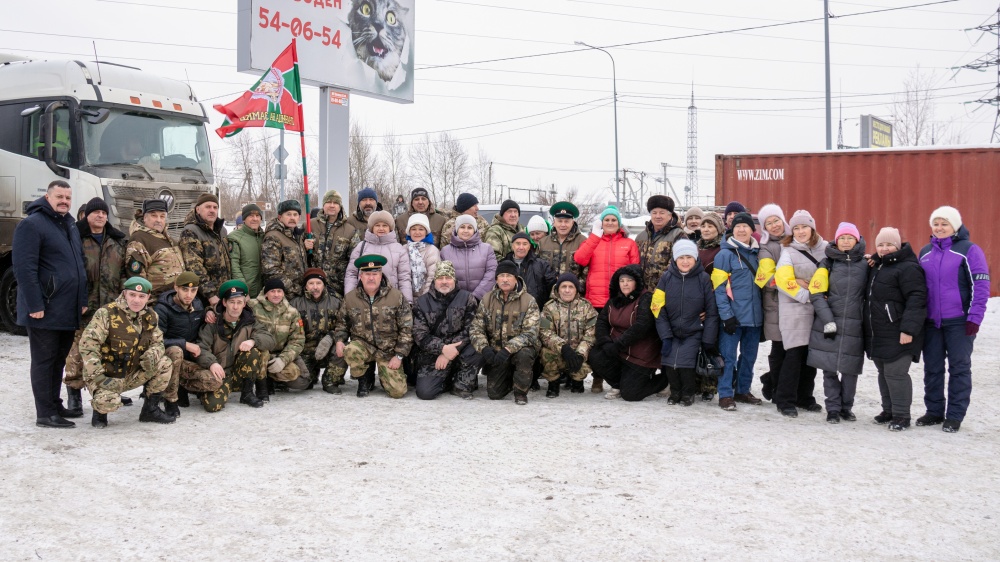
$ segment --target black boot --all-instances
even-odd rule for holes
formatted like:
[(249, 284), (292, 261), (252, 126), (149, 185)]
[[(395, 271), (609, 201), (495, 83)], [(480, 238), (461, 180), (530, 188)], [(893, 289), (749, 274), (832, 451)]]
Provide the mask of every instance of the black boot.
[(66, 418), (78, 418), (83, 416), (83, 411), (81, 389), (73, 389), (67, 386), (67, 405), (64, 412), (59, 412)]
[(264, 402), (269, 402), (269, 395), (274, 392), (270, 390), (271, 380), (268, 378), (256, 380), (254, 384), (256, 398)]
[(546, 398), (554, 398), (559, 396), (560, 392), (560, 385), (558, 380), (549, 382), (546, 394)]
[(168, 414), (161, 409), (159, 404), (162, 400), (162, 394), (158, 393), (148, 393), (144, 400), (139, 419), (140, 422), (152, 422), (164, 424), (173, 423), (176, 418)]
[(108, 423), (107, 414), (103, 414), (99, 413), (95, 410), (92, 416), (92, 425), (93, 427), (102, 429), (107, 427)]
[(265, 403), (257, 397), (254, 392), (255, 382), (249, 378), (244, 378), (242, 382), (240, 402), (254, 408), (261, 408)]
[(367, 397), (370, 393), (374, 386), (375, 378), (375, 373), (367, 373), (362, 378), (358, 380), (358, 384), (357, 397), (362, 398)]
[(584, 393), (584, 381), (580, 380), (581, 381), (572, 380), (571, 393)]
[(181, 414), (179, 409), (178, 402), (172, 402), (164, 400), (164, 410), (166, 414), (175, 418), (179, 418)]
[(188, 391), (182, 385), (178, 389), (178, 396), (177, 405), (180, 407), (186, 408), (190, 406), (189, 395)]
[[(129, 397), (124, 396), (120, 396), (120, 399), (123, 406), (132, 406), (133, 404), (133, 400)], [(145, 398), (145, 390), (140, 397)]]

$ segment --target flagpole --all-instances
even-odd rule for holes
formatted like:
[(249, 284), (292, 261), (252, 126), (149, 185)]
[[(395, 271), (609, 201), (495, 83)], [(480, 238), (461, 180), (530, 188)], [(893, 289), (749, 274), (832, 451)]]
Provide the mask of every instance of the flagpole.
[[(296, 75), (299, 79), (299, 86), (298, 114), (300, 134), (300, 144), (302, 161), (303, 181), (303, 185), (305, 204), (305, 212), (306, 216), (305, 223), (307, 236), (311, 236), (310, 203), (308, 181), (307, 167), (306, 148), (304, 132), (303, 105), (301, 91), (301, 76), (297, 69)], [(292, 39), (292, 50), (294, 65), (298, 67), (296, 39)]]
[[(284, 161), (279, 161), (278, 163), (280, 186), (280, 197), (279, 202), (285, 200), (285, 176), (288, 174), (280, 173)], [(283, 155), (285, 152), (284, 142), (285, 144), (285, 130), (283, 126), (279, 131), (279, 154)]]

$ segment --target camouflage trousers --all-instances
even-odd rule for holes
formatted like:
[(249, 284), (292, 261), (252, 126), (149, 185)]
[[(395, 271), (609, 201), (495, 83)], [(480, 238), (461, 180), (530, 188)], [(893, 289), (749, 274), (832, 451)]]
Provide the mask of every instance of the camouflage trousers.
[[(247, 380), (255, 381), (266, 379), (266, 365), (270, 354), (255, 347), (245, 352), (241, 351), (236, 353), (232, 367), (225, 370), (226, 375), (221, 384), (214, 392), (200, 392), (200, 401), (207, 412), (217, 412), (224, 408), (230, 394), (241, 390), (243, 382)], [(198, 375), (200, 378), (206, 376), (214, 378), (210, 371), (206, 369)]]
[[(352, 378), (360, 378), (365, 373), (368, 363), (375, 360), (375, 349), (364, 341), (354, 340), (346, 345), (344, 352), (344, 358), (352, 373)], [(385, 363), (377, 361), (377, 373), (383, 388), (392, 398), (402, 398), (408, 390), (405, 374), (402, 365), (397, 369), (389, 369)]]
[(78, 347), (79, 342), (83, 329), (83, 327), (75, 332), (72, 346), (66, 359), (64, 374), (64, 384), (69, 388), (77, 390), (83, 389), (85, 385), (83, 377), (83, 360)]
[[(559, 379), (562, 371), (566, 370), (565, 362), (562, 358), (561, 353), (546, 348), (542, 348), (540, 355), (542, 366), (542, 375), (547, 381), (552, 382)], [(585, 362), (580, 370), (574, 373), (570, 373), (570, 377), (575, 381), (583, 381), (592, 371), (591, 367)]]
[(184, 359), (184, 350), (177, 346), (166, 347), (166, 356), (172, 361), (172, 372), (170, 382), (164, 393), (165, 401), (176, 402), (178, 398), (178, 392), (180, 385), (190, 392), (213, 392), (219, 389), (222, 383), (213, 376), (210, 371), (202, 369), (197, 363)]
[[(267, 372), (267, 376), (273, 380), (279, 382), (284, 382), (290, 390), (303, 390), (307, 389), (310, 383), (310, 377), (307, 367), (301, 358), (297, 357), (294, 361), (286, 365), (282, 370), (277, 373)], [(275, 355), (281, 350), (275, 350)]]
[(309, 382), (314, 383), (318, 381), (320, 377), (320, 371), (323, 370), (322, 379), (322, 384), (324, 389), (337, 385), (343, 385), (345, 381), (345, 377), (348, 366), (344, 358), (337, 357), (334, 350), (332, 349), (323, 360), (316, 359), (314, 355), (314, 351), (305, 351), (301, 354), (300, 358), (305, 365), (309, 376)]
[(93, 377), (84, 376), (87, 387), (93, 398), (91, 402), (94, 411), (103, 414), (107, 414), (117, 410), (122, 406), (121, 394), (129, 390), (144, 386), (147, 395), (162, 393), (166, 388), (169, 382), (171, 374), (171, 364), (169, 358), (161, 357), (159, 361), (150, 368), (138, 370), (122, 378), (107, 377), (99, 385)]

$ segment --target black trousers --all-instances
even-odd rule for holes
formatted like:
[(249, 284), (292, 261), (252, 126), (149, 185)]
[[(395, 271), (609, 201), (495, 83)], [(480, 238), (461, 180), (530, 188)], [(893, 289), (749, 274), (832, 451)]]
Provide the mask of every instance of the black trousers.
[(588, 357), (588, 362), (595, 372), (603, 373), (605, 381), (613, 388), (620, 390), (622, 399), (626, 401), (639, 401), (666, 388), (668, 384), (667, 374), (654, 375), (655, 369), (642, 367), (621, 359), (617, 354), (613, 355), (606, 354), (600, 347), (594, 347)]
[(668, 379), (671, 392), (671, 397), (679, 399), (685, 397), (692, 397), (698, 389), (696, 382), (696, 373), (694, 368), (674, 368), (665, 366), (662, 368), (666, 373), (666, 378)]
[(776, 384), (774, 402), (779, 410), (797, 407), (804, 408), (816, 403), (813, 393), (815, 384), (816, 368), (807, 366), (808, 345), (785, 349), (785, 357)]
[(49, 417), (58, 414), (58, 410), (62, 403), (60, 396), (64, 365), (74, 339), (74, 330), (55, 330), (28, 328), (28, 334), (31, 360), (30, 375), (37, 417)]
[(502, 399), (513, 390), (517, 394), (527, 395), (532, 379), (532, 370), (536, 354), (535, 348), (523, 348), (512, 355), (509, 361), (500, 365), (486, 365), (482, 371), (487, 378), (487, 394), (489, 399), (494, 400)]

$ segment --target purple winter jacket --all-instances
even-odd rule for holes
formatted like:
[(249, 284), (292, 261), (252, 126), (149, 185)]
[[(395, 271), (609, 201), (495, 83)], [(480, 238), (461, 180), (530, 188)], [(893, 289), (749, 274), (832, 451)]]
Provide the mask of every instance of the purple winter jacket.
[(980, 247), (969, 242), (969, 232), (963, 225), (952, 237), (939, 239), (932, 237), (931, 242), (921, 250), (919, 259), (926, 276), (928, 317), (939, 329), (943, 320), (967, 317), (967, 321), (979, 325), (983, 321), (990, 292), (990, 280), (989, 269), (984, 253)]
[(468, 241), (462, 241), (454, 230), (450, 235), (450, 243), (440, 250), (440, 259), (449, 261), (454, 265), (457, 279), (457, 287), (469, 291), (480, 301), (494, 287), (497, 262), (492, 246), (481, 241), (479, 232), (474, 233)]

